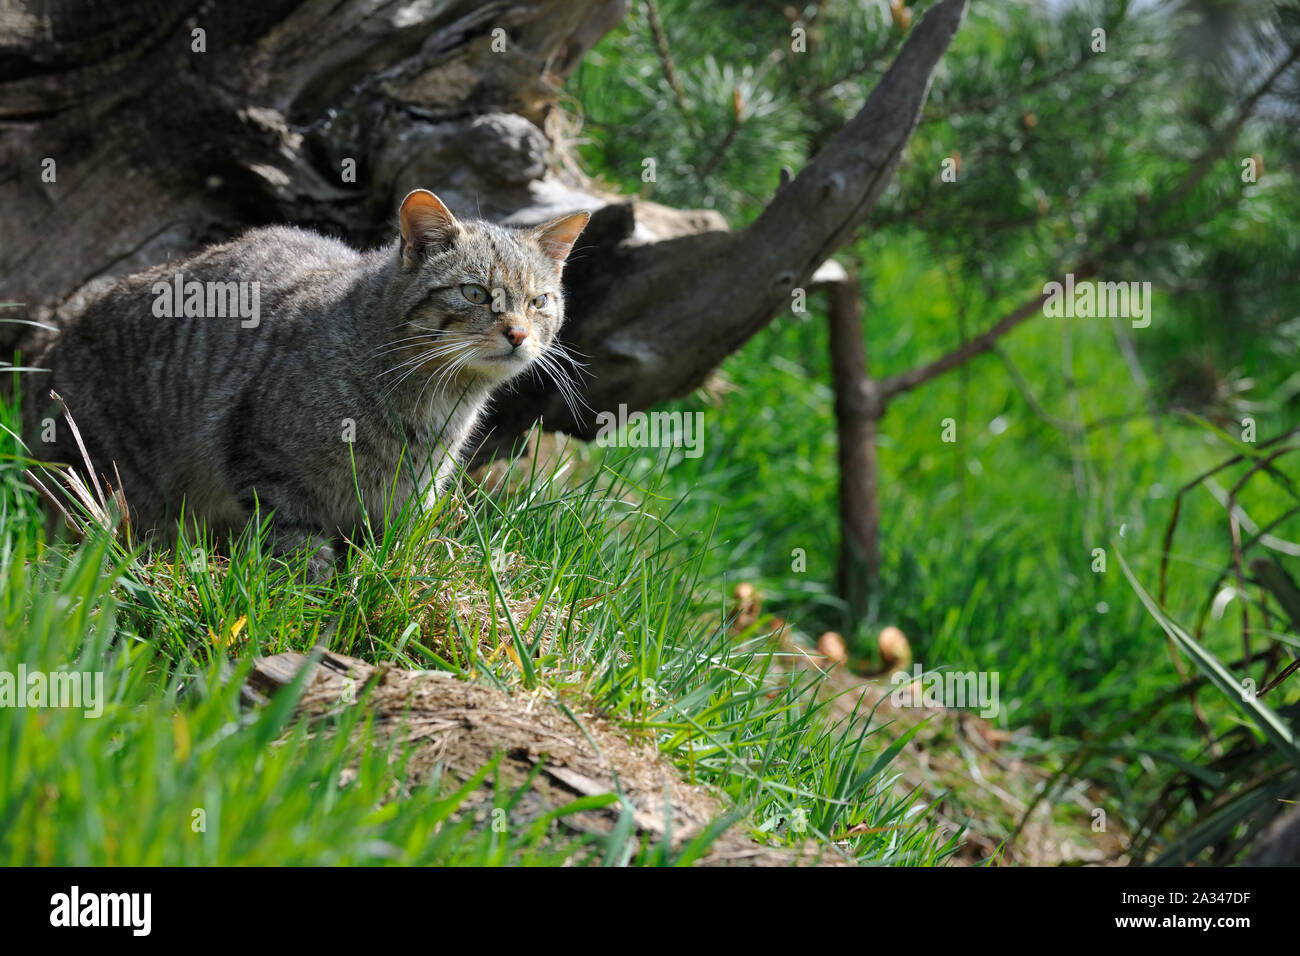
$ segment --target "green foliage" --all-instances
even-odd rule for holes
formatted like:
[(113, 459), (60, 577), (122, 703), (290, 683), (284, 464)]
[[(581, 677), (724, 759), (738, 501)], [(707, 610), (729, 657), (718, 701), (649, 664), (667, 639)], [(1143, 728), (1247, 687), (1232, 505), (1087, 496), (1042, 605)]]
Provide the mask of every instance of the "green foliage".
[[(1137, 855), (1148, 852), (1180, 810), (1193, 814), (1194, 823), (1188, 830), (1168, 835), (1167, 846), (1152, 862), (1160, 866), (1203, 859), (1215, 863), (1231, 862), (1283, 811), (1300, 788), (1300, 747), (1293, 729), (1300, 704), (1287, 702), (1281, 691), (1288, 676), (1300, 666), (1300, 593), (1292, 577), (1300, 547), (1278, 535), (1283, 528), (1296, 528), (1300, 502), (1292, 460), (1300, 449), (1299, 428), (1255, 448), (1251, 445), (1185, 486), (1190, 494), (1220, 476), (1233, 480), (1225, 505), (1230, 530), (1218, 568), (1206, 561), (1196, 576), (1208, 588), (1191, 633), (1175, 621), (1119, 557), (1125, 576), (1177, 651), (1191, 661), (1201, 677), (1195, 682), (1210, 687), (1238, 716), (1211, 740), (1195, 762), (1181, 762), (1147, 817)], [(1229, 667), (1205, 643), (1206, 638), (1234, 633), (1242, 643), (1241, 661)], [(1174, 539), (1182, 509), (1171, 518), (1165, 540)], [(1161, 567), (1160, 590), (1165, 591), (1167, 565)]]
[[(756, 584), (772, 609), (809, 636), (838, 629), (870, 664), (878, 626), (899, 624), (926, 666), (1000, 671), (1005, 726), (1029, 726), (1049, 741), (1041, 758), (1101, 783), (1108, 813), (1147, 839), (1151, 808), (1235, 721), (1233, 707), (1202, 697), (1208, 725), (1197, 720), (1164, 638), (1115, 562), (1118, 547), (1141, 581), (1156, 573), (1176, 489), (1235, 448), (1250, 426), (1262, 441), (1296, 423), (1300, 313), (1296, 111), (1300, 95), (1295, 65), (1254, 96), (1300, 44), (1296, 3), (1148, 5), (1116, 1), (1060, 5), (976, 2), (940, 67), (919, 125), (868, 226), (838, 257), (859, 270), (870, 373), (879, 379), (925, 364), (990, 326), (1065, 272), (1095, 266), (1103, 279), (1152, 282), (1153, 322), (1140, 330), (1124, 320), (1031, 318), (989, 355), (893, 400), (879, 428), (883, 569), (871, 609), (855, 620), (834, 592), (838, 544), (835, 429), (823, 304), (811, 295), (809, 314), (784, 313), (724, 365), (722, 399), (690, 398), (672, 407), (705, 413), (704, 457), (675, 457), (667, 471), (678, 521), (717, 528), (701, 577), (724, 594), (740, 579)], [(738, 227), (758, 214), (788, 164), (796, 173), (862, 103), (906, 35), (882, 3), (829, 0), (797, 7), (809, 51), (791, 52), (791, 24), (780, 5), (721, 3), (705, 24), (688, 3), (661, 0), (660, 17), (687, 103), (677, 106), (642, 6), (590, 56), (571, 84), (585, 121), (584, 159), (597, 175), (664, 202), (718, 208)], [(1185, 509), (1164, 601), (1170, 609), (1201, 606), (1201, 570), (1225, 545), (1222, 514)], [(730, 162), (713, 158), (732, 122), (728, 74), (746, 101), (761, 99), (767, 113), (744, 118), (731, 142), (756, 145)], [(1198, 819), (1193, 803), (1173, 801), (1171, 813), (1149, 837), (1160, 848)], [(1237, 666), (1230, 633), (1205, 633), (1208, 651)], [(1248, 511), (1270, 510), (1262, 480), (1244, 490)], [(657, 157), (657, 182), (642, 183), (640, 162)], [(946, 418), (957, 425), (956, 443), (939, 440)], [(795, 548), (807, 553), (806, 573), (791, 567)], [(945, 159), (958, 163), (956, 182), (943, 181)], [(1272, 695), (1295, 698), (1294, 683), (1283, 683)], [(1098, 547), (1108, 562), (1104, 573), (1093, 570)], [(1071, 737), (1106, 741), (1080, 749)], [(1296, 541), (1294, 522), (1277, 534)]]

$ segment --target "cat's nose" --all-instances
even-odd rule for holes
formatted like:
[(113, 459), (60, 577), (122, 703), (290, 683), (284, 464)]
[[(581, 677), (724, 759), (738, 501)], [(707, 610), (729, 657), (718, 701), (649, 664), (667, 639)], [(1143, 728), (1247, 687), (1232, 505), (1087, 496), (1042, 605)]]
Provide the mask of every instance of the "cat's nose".
[(510, 326), (504, 330), (504, 335), (514, 348), (518, 348), (529, 335), (528, 330), (519, 326)]

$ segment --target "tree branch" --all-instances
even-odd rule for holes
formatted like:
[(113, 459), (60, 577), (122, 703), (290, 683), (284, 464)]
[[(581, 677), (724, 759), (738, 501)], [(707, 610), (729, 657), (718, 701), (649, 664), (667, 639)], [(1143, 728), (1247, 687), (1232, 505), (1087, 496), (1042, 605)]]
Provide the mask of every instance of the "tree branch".
[(623, 216), (623, 226), (596, 245), (579, 246), (565, 276), (571, 310), (563, 341), (599, 374), (584, 384), (589, 410), (576, 416), (566, 409), (555, 390), (540, 382), (521, 385), (519, 397), (500, 407), (481, 453), (492, 454), (504, 450), (540, 416), (549, 427), (588, 437), (595, 435), (596, 411), (626, 406), (632, 411), (689, 392), (705, 381), (715, 368), (789, 305), (791, 292), (809, 282), (812, 272), (861, 227), (883, 191), (916, 124), (936, 66), (966, 14), (968, 0), (940, 0), (912, 32), (893, 63), (862, 108), (796, 178), (781, 188), (759, 218), (738, 233), (709, 232), (640, 246), (633, 243), (634, 217), (601, 209), (593, 221), (600, 235), (602, 222)]
[[(910, 390), (935, 378), (994, 348), (998, 340), (1028, 319), (1041, 309), (1048, 296), (1044, 293), (1005, 316), (983, 333), (930, 363), (879, 381), (880, 395), (886, 403), (897, 394)], [(1205, 176), (1216, 161), (1231, 147), (1258, 103), (1286, 71), (1300, 59), (1300, 46), (1291, 48), (1290, 53), (1251, 94), (1241, 105), (1224, 131), (1191, 167), (1180, 184), (1162, 196), (1145, 219), (1149, 221), (1183, 197)], [(1132, 237), (1113, 242), (1095, 259), (1075, 267), (1073, 271), (1076, 280), (1095, 275), (1101, 263), (1127, 242), (1132, 242)]]
[[(999, 339), (1042, 310), (1048, 297), (1047, 293), (1042, 293), (1001, 318), (988, 329), (932, 362), (886, 378), (879, 381), (879, 390), (883, 401), (887, 402), (899, 394), (915, 388), (937, 377), (994, 348)], [(1075, 272), (1076, 280), (1087, 273)]]
[(1233, 118), (1219, 135), (1214, 137), (1213, 143), (1193, 164), (1179, 186), (1163, 196), (1150, 212), (1152, 220), (1177, 203), (1200, 182), (1213, 166), (1232, 146), (1258, 104), (1287, 70), (1300, 59), (1300, 46), (1293, 46), (1285, 59), (1276, 66), (1259, 86), (1242, 102)]

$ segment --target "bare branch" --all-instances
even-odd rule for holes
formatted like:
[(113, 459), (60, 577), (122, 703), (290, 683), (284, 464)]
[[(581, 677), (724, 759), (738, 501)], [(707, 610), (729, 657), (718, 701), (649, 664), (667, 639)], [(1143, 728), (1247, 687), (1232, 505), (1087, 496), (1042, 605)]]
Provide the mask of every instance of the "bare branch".
[(683, 85), (679, 77), (658, 9), (657, 0), (644, 0), (648, 20), (658, 57), (666, 79), (681, 113), (689, 119), (691, 111)]
[[(932, 362), (880, 380), (879, 388), (882, 399), (887, 402), (897, 395), (910, 390), (962, 365), (975, 357), (993, 349), (998, 340), (1041, 311), (1048, 297), (1048, 293), (1042, 293), (1001, 318), (988, 329)], [(1076, 272), (1076, 281), (1081, 274)]]
[(1300, 59), (1300, 46), (1293, 46), (1287, 57), (1272, 70), (1269, 75), (1240, 105), (1233, 118), (1222, 131), (1211, 140), (1213, 144), (1194, 162), (1180, 185), (1161, 198), (1160, 202), (1153, 207), (1151, 214), (1153, 219), (1184, 198), (1208, 173), (1213, 166), (1232, 146), (1258, 104), (1287, 70)]

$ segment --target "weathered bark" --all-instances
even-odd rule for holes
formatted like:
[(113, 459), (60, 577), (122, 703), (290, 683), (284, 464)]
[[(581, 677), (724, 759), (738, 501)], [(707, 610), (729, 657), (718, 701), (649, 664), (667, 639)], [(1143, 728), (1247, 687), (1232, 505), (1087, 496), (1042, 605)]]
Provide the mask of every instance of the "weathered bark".
[[(388, 238), (398, 198), (415, 186), (434, 188), (453, 208), (523, 224), (582, 207), (597, 211), (565, 275), (570, 312), (564, 341), (586, 364), (586, 409), (572, 416), (555, 390), (538, 380), (500, 398), (485, 450), (500, 451), (536, 421), (588, 438), (595, 434), (595, 412), (623, 403), (635, 410), (690, 391), (788, 304), (790, 293), (863, 223), (887, 182), (924, 104), (932, 71), (964, 16), (967, 0), (941, 0), (922, 20), (863, 109), (745, 230), (729, 234), (715, 213), (683, 213), (603, 194), (563, 167), (562, 118), (555, 105), (560, 84), (588, 49), (624, 15), (629, 0), (541, 0), (526, 6), (503, 2), (390, 3), (383, 0), (266, 0), (217, 4), (131, 0), (104, 5), (83, 1), (0, 0), (0, 209), (0, 300), (26, 303), (13, 317), (55, 324), (81, 307), (87, 294), (118, 278), (259, 224), (290, 221), (365, 244)], [(0, 323), (0, 351), (36, 346), (31, 327)], [(343, 181), (346, 160), (356, 160), (356, 183)], [(55, 160), (56, 180), (42, 181), (45, 159)], [(194, 52), (195, 30), (203, 30), (207, 52)]]

